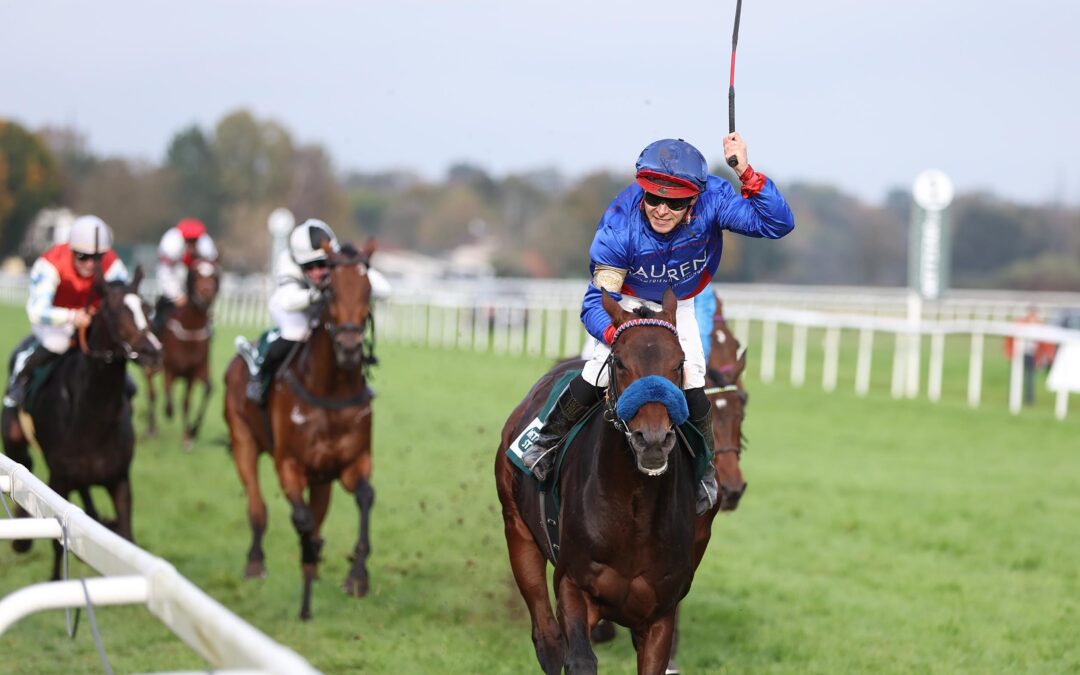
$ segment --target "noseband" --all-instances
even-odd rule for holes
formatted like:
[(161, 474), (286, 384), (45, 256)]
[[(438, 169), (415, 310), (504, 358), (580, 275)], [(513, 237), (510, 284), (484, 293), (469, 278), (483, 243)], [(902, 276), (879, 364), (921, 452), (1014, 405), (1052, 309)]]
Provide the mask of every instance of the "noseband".
[[(615, 347), (619, 338), (627, 329), (642, 326), (653, 326), (665, 328), (678, 338), (678, 332), (674, 324), (665, 320), (653, 318), (639, 318), (624, 322), (617, 328), (613, 336), (610, 352), (605, 363), (609, 376), (609, 384), (605, 402), (604, 419), (609, 422), (618, 430), (626, 436), (628, 441), (632, 434), (625, 419), (619, 413), (618, 408), (619, 398), (622, 393), (619, 389), (614, 365), (615, 355)], [(644, 378), (630, 384), (628, 389), (633, 388), (637, 383), (648, 378)], [(674, 420), (675, 416), (669, 409), (669, 413)]]

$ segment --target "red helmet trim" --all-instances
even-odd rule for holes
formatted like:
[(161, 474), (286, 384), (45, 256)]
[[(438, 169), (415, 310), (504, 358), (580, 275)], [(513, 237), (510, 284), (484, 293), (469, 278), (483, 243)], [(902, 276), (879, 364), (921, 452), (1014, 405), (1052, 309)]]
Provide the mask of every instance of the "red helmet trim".
[(665, 197), (678, 198), (697, 196), (700, 192), (693, 182), (679, 177), (650, 170), (643, 169), (637, 172), (636, 181), (645, 191)]

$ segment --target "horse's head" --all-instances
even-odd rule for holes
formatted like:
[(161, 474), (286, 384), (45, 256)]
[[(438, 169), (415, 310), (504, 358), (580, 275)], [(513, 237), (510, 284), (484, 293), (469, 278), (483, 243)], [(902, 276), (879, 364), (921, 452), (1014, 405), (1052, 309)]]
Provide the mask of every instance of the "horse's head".
[[(708, 374), (714, 386), (709, 388), (711, 401), (714, 406), (713, 426), (714, 446), (714, 463), (716, 467), (720, 493), (720, 510), (730, 511), (736, 508), (747, 486), (739, 464), (743, 445), (742, 424), (744, 418), (748, 395), (739, 382), (746, 365), (746, 354), (744, 350), (734, 361), (721, 370), (709, 369)], [(714, 363), (711, 353), (710, 366)]]
[(138, 266), (130, 284), (119, 281), (106, 282), (99, 274), (94, 285), (95, 291), (102, 300), (90, 327), (94, 331), (92, 350), (83, 339), (83, 350), (92, 355), (100, 355), (106, 358), (117, 357), (131, 359), (144, 366), (152, 368), (160, 366), (162, 359), (162, 345), (151, 330), (144, 309), (144, 302), (138, 294), (138, 287), (143, 277), (142, 267)]
[(610, 366), (609, 400), (614, 403), (613, 420), (626, 435), (638, 469), (649, 475), (660, 475), (667, 470), (669, 454), (676, 444), (675, 424), (681, 424), (688, 416), (685, 398), (682, 392), (684, 355), (675, 326), (677, 299), (670, 289), (664, 293), (662, 311), (656, 313), (641, 307), (633, 313), (627, 312), (604, 291), (602, 302), (616, 329), (611, 347)]
[(369, 239), (361, 250), (350, 244), (342, 245), (340, 251), (332, 251), (328, 242), (323, 245), (327, 251), (329, 272), (323, 290), (326, 306), (324, 311), (325, 327), (331, 337), (337, 366), (350, 371), (373, 359), (373, 355), (364, 353), (365, 337), (371, 315), (371, 284), (367, 274), (370, 258), (375, 248), (374, 240)]
[(187, 297), (194, 306), (204, 311), (210, 307), (219, 291), (220, 283), (220, 269), (215, 261), (203, 259), (196, 259), (190, 267), (187, 282)]

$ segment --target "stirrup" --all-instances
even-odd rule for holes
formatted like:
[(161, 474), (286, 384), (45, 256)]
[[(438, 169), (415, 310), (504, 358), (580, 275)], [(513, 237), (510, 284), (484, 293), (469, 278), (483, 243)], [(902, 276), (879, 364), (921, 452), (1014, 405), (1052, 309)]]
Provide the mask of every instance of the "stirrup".
[(259, 377), (262, 361), (256, 347), (248, 340), (242, 336), (237, 336), (234, 341), (237, 352), (246, 364), (249, 371), (249, 375), (253, 378)]

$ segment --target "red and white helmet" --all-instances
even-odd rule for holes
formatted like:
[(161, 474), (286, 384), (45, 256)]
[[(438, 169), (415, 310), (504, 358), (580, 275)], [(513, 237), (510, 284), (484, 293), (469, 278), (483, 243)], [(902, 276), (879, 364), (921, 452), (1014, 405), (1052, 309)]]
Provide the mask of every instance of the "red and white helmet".
[(110, 229), (101, 218), (91, 215), (85, 215), (76, 219), (71, 225), (68, 242), (72, 251), (89, 255), (100, 254), (111, 250), (112, 244), (112, 237)]
[(203, 222), (195, 218), (184, 218), (178, 222), (176, 227), (182, 236), (187, 241), (193, 241), (199, 239), (202, 235), (206, 233), (206, 228)]

